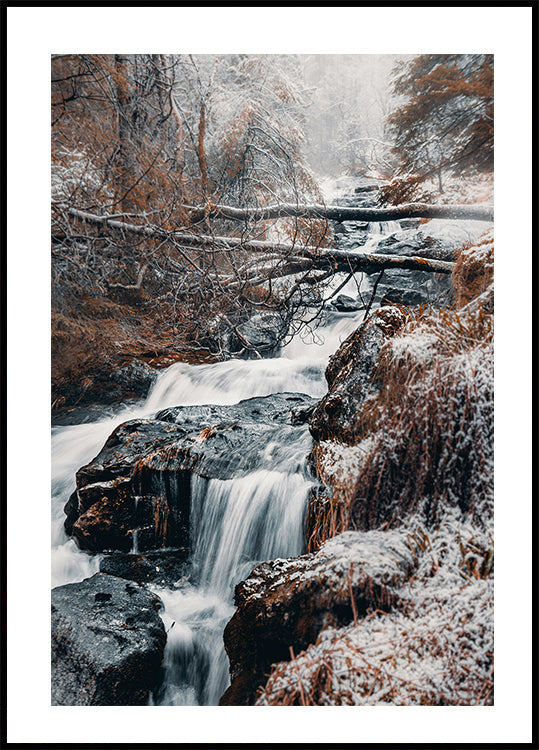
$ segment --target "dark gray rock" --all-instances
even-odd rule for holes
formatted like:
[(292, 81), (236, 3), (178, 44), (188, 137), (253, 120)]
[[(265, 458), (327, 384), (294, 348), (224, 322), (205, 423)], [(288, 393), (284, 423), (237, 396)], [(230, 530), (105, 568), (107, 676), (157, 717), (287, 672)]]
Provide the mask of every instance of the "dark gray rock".
[(146, 397), (151, 387), (157, 378), (157, 371), (144, 362), (133, 360), (122, 368), (118, 369), (114, 374), (114, 379), (118, 386), (118, 397), (124, 400), (128, 393), (130, 397), (138, 397), (142, 398)]
[(189, 547), (190, 486), (192, 473), (205, 478), (231, 479), (265, 467), (275, 456), (267, 458), (264, 453), (269, 443), (275, 444), (284, 456), (307, 418), (307, 410), (315, 404), (315, 400), (302, 394), (286, 393), (248, 399), (233, 405), (179, 406), (159, 411), (153, 419), (132, 420), (117, 427), (96, 457), (76, 473), (77, 491), (67, 504), (66, 532), (75, 537), (79, 547), (92, 551), (111, 550), (129, 552), (137, 548), (140, 552), (167, 547)]
[(288, 323), (286, 318), (275, 312), (269, 311), (263, 311), (249, 316), (245, 310), (240, 310), (228, 315), (226, 319), (222, 316), (217, 316), (211, 323), (206, 334), (201, 343), (212, 352), (241, 357), (247, 359), (256, 358), (260, 355), (267, 358), (278, 356), (281, 350), (281, 345), (288, 333)]
[(138, 403), (139, 399), (124, 399), (120, 404), (91, 404), (61, 408), (51, 416), (51, 424), (54, 426), (66, 426), (90, 423), (113, 417), (120, 411), (134, 406)]
[(377, 394), (380, 386), (376, 376), (376, 368), (381, 347), (386, 339), (394, 334), (403, 323), (405, 319), (404, 313), (395, 307), (383, 307), (372, 315), (343, 342), (335, 354), (330, 358), (325, 374), (328, 385), (328, 392), (318, 403), (309, 422), (309, 429), (315, 441), (332, 440), (352, 444), (362, 438), (361, 408), (367, 399)]
[[(374, 303), (374, 307), (387, 304), (415, 305), (424, 303), (437, 307), (447, 307), (454, 303), (451, 274), (436, 274), (398, 269), (389, 269), (384, 272), (382, 279), (377, 287)], [(381, 240), (374, 254), (415, 256), (447, 261), (455, 261), (456, 251), (427, 236), (420, 230), (406, 230), (394, 234)], [(367, 273), (371, 289), (380, 272)]]
[(224, 630), (224, 641), (230, 664), (231, 684), (220, 700), (220, 705), (253, 705), (257, 691), (266, 681), (272, 663), (289, 660), (291, 645), (296, 654), (315, 642), (320, 632), (329, 627), (340, 627), (353, 621), (354, 614), (360, 618), (375, 610), (390, 611), (400, 605), (399, 588), (406, 582), (414, 570), (415, 562), (403, 534), (396, 532), (346, 532), (326, 542), (319, 552), (288, 560), (280, 559), (260, 564), (235, 588), (235, 603), (238, 608)]
[(419, 227), (421, 223), (421, 218), (407, 218), (399, 220), (400, 227), (403, 229), (415, 229)]
[(249, 349), (248, 346), (245, 352), (246, 358), (252, 358), (257, 356), (255, 352), (266, 357), (274, 357), (278, 356), (281, 350), (281, 344), (288, 332), (288, 323), (283, 317), (276, 313), (268, 312), (262, 312), (252, 316), (247, 322), (238, 326), (238, 330), (242, 337), (256, 352)]
[(376, 207), (378, 204), (378, 195), (377, 191), (364, 191), (364, 192), (357, 194), (344, 195), (335, 200), (335, 205), (351, 207)]
[(374, 191), (379, 190), (379, 185), (375, 184), (367, 184), (365, 185), (358, 186), (353, 190), (357, 194), (361, 194), (366, 192), (370, 192)]
[(342, 294), (337, 296), (331, 304), (338, 312), (355, 312), (364, 308), (363, 304), (359, 301), (347, 295)]
[[(446, 274), (436, 274), (417, 271), (410, 271), (399, 269), (389, 269), (384, 272), (381, 282), (377, 285), (374, 307), (392, 302), (394, 304), (415, 305), (424, 303), (434, 307), (441, 308), (451, 306), (454, 302), (453, 290), (451, 276)], [(372, 287), (377, 276), (373, 274), (368, 281)]]
[(53, 589), (51, 596), (52, 606), (51, 628), (52, 638), (52, 705), (146, 705), (150, 691), (157, 684), (166, 640), (165, 630), (158, 611), (162, 605), (158, 597), (137, 584), (99, 573), (79, 583), (69, 584)]
[(143, 554), (125, 553), (114, 553), (101, 558), (99, 565), (100, 572), (140, 583), (151, 583), (172, 588), (176, 582), (188, 575), (188, 563), (189, 549), (176, 549), (169, 550), (149, 551)]
[(406, 306), (416, 306), (428, 303), (428, 296), (423, 292), (415, 290), (410, 290), (388, 287), (384, 293), (380, 301), (380, 306), (394, 305), (396, 304)]
[(393, 255), (414, 256), (454, 262), (458, 256), (458, 250), (445, 246), (442, 242), (427, 235), (421, 230), (406, 230), (391, 235), (381, 240), (374, 252), (378, 254)]

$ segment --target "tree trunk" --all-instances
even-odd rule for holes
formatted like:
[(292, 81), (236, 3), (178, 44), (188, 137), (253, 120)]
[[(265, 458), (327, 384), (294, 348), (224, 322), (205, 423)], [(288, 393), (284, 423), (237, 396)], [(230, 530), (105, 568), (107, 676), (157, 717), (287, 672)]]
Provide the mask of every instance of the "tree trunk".
[(201, 101), (200, 110), (198, 130), (198, 158), (201, 177), (201, 189), (202, 195), (206, 198), (209, 194), (209, 185), (205, 147), (206, 117), (206, 111), (204, 101)]
[[(96, 225), (103, 225), (126, 232), (152, 237), (170, 239), (171, 243), (186, 247), (210, 247), (214, 253), (230, 252), (239, 249), (258, 254), (281, 254), (287, 263), (286, 273), (282, 274), (276, 268), (275, 276), (288, 275), (312, 268), (327, 269), (329, 265), (336, 272), (354, 272), (358, 271), (373, 272), (384, 269), (395, 268), (450, 274), (454, 266), (453, 262), (410, 256), (404, 256), (369, 254), (352, 254), (330, 248), (322, 248), (315, 246), (304, 246), (236, 238), (189, 234), (184, 232), (170, 231), (155, 227), (136, 225), (63, 206), (64, 210), (77, 219)], [(263, 269), (260, 265), (250, 272), (259, 275)]]
[(493, 205), (478, 205), (409, 203), (381, 208), (363, 208), (319, 205), (304, 205), (286, 204), (274, 205), (263, 208), (252, 208), (244, 209), (221, 205), (213, 205), (206, 207), (184, 207), (189, 210), (190, 221), (196, 222), (211, 216), (236, 221), (258, 221), (286, 217), (317, 218), (340, 221), (366, 221), (379, 222), (411, 218), (441, 218), (461, 220), (469, 219), (492, 222), (494, 217)]
[(118, 149), (116, 159), (117, 167), (115, 185), (115, 202), (122, 212), (129, 212), (132, 208), (132, 203), (127, 197), (132, 179), (132, 171), (128, 140), (129, 132), (128, 109), (129, 98), (127, 89), (126, 72), (126, 61), (124, 55), (114, 55), (115, 67), (115, 78), (117, 118)]

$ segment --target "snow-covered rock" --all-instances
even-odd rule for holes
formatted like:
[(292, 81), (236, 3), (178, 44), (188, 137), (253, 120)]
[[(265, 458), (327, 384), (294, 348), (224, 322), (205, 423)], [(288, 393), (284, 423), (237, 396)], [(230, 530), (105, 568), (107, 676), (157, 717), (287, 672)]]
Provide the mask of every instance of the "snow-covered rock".
[(417, 558), (401, 533), (372, 531), (367, 533), (347, 532), (325, 543), (317, 553), (286, 560), (275, 560), (258, 565), (248, 578), (235, 588), (235, 603), (238, 608), (225, 630), (224, 639), (230, 662), (231, 685), (220, 701), (222, 705), (248, 705), (253, 703), (257, 689), (262, 685), (272, 663), (290, 658), (290, 648), (297, 652), (315, 641), (320, 632), (329, 627), (339, 627), (374, 610), (388, 611), (396, 606), (399, 598), (397, 591), (409, 578), (417, 565)]

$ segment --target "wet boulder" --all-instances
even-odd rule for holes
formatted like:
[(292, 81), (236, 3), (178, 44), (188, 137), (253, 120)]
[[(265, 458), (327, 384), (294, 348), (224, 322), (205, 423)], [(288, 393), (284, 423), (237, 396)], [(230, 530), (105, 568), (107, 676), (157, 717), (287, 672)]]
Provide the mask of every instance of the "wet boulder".
[(153, 368), (145, 362), (133, 359), (128, 363), (114, 372), (114, 381), (117, 388), (111, 394), (111, 399), (116, 400), (125, 400), (131, 398), (145, 398), (157, 378), (158, 374), (157, 370)]
[(332, 307), (339, 312), (355, 312), (361, 310), (364, 306), (360, 300), (356, 299), (344, 294), (340, 294), (342, 295), (338, 295), (332, 303)]
[(281, 344), (288, 332), (288, 322), (281, 315), (271, 312), (262, 312), (254, 315), (246, 322), (238, 326), (237, 330), (241, 336), (240, 341), (245, 349), (245, 357), (254, 358), (258, 354), (267, 357), (277, 357), (281, 350)]
[(399, 224), (402, 229), (417, 229), (421, 224), (421, 218), (406, 218), (399, 220)]
[[(451, 276), (447, 274), (437, 274), (399, 269), (386, 269), (377, 287), (374, 304), (379, 305), (391, 303), (412, 306), (420, 304), (427, 304), (438, 307), (449, 307), (454, 301)], [(408, 229), (394, 234), (381, 240), (374, 253), (386, 255), (412, 256), (452, 262), (456, 260), (459, 251), (427, 235), (421, 230)], [(371, 286), (379, 274), (372, 274)]]
[(260, 356), (270, 358), (278, 356), (281, 350), (281, 345), (288, 333), (288, 323), (286, 318), (275, 312), (265, 310), (250, 316), (245, 311), (241, 310), (227, 315), (219, 315), (212, 321), (204, 338), (201, 343), (212, 352), (235, 356), (247, 359), (256, 358)]
[(392, 287), (388, 287), (380, 301), (380, 306), (394, 305), (409, 306), (416, 306), (428, 303), (428, 298), (426, 294), (420, 291)]
[(377, 184), (366, 184), (355, 187), (354, 192), (354, 193), (358, 194), (361, 194), (376, 191), (380, 189), (380, 186)]
[(51, 599), (52, 664), (51, 683), (51, 705), (107, 706), (112, 705), (146, 705), (150, 692), (157, 683), (166, 640), (166, 633), (158, 612), (162, 605), (158, 597), (137, 584), (100, 573), (81, 582), (64, 585), (52, 590)]
[(286, 560), (280, 559), (260, 564), (235, 589), (236, 612), (225, 628), (224, 641), (230, 664), (231, 684), (220, 700), (220, 705), (254, 705), (258, 689), (265, 683), (273, 663), (290, 660), (291, 652), (296, 654), (315, 642), (322, 631), (330, 627), (340, 627), (375, 610), (389, 611), (401, 603), (398, 590), (413, 572), (416, 561), (403, 536), (397, 532), (346, 532), (326, 542), (317, 553)]
[(440, 241), (431, 237), (420, 230), (408, 230), (395, 233), (381, 239), (375, 251), (375, 254), (412, 256), (433, 258), (439, 260), (454, 261), (458, 255), (457, 250), (445, 245)]
[(143, 554), (131, 553), (117, 553), (105, 555), (100, 559), (99, 566), (100, 572), (141, 583), (151, 583), (163, 586), (172, 587), (186, 576), (188, 572), (188, 563), (189, 549), (184, 549), (151, 550)]
[(392, 336), (405, 321), (404, 313), (396, 307), (382, 307), (372, 315), (346, 339), (334, 355), (330, 358), (325, 374), (329, 390), (316, 406), (309, 424), (311, 434), (316, 441), (331, 439), (352, 444), (360, 438), (360, 418), (361, 408), (367, 400), (378, 394), (379, 385), (376, 375), (376, 368), (381, 347), (387, 338)]
[(76, 473), (77, 489), (66, 505), (66, 532), (75, 537), (80, 548), (92, 551), (144, 552), (165, 547), (190, 547), (189, 524), (191, 475), (195, 474), (206, 479), (231, 479), (266, 466), (275, 456), (275, 451), (286, 452), (288, 445), (297, 439), (298, 429), (302, 431), (316, 400), (302, 394), (286, 393), (248, 399), (233, 405), (179, 406), (159, 411), (153, 419), (132, 420), (117, 427), (96, 457)]

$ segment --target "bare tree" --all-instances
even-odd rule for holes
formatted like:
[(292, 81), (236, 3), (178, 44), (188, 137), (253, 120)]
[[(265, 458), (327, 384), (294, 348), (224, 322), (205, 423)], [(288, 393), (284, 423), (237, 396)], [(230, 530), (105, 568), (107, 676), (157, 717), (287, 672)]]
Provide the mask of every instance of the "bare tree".
[(448, 273), (450, 265), (424, 259), (354, 257), (335, 251), (328, 219), (380, 221), (412, 216), (492, 219), (489, 207), (410, 205), (381, 209), (354, 209), (325, 205), (304, 160), (302, 122), (307, 102), (299, 61), (292, 56), (223, 56), (119, 55), (60, 56), (53, 59), (52, 97), (53, 193), (52, 235), (53, 265), (53, 308), (58, 311), (82, 310), (85, 298), (128, 299), (159, 321), (168, 318), (177, 338), (219, 351), (222, 330), (232, 332), (242, 347), (260, 351), (243, 333), (245, 323), (254, 313), (270, 321), (280, 339), (319, 315), (324, 303), (324, 287), (338, 273), (401, 267)]

